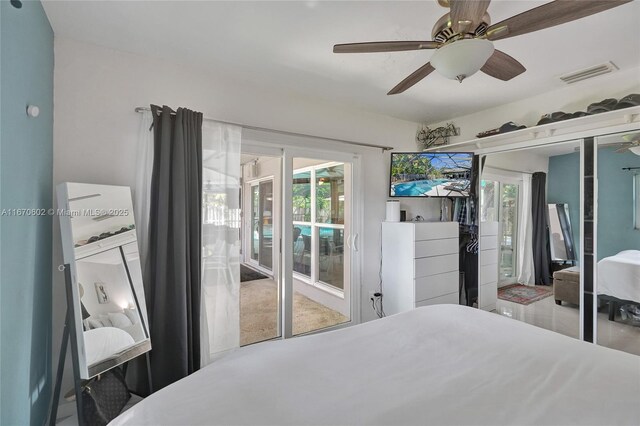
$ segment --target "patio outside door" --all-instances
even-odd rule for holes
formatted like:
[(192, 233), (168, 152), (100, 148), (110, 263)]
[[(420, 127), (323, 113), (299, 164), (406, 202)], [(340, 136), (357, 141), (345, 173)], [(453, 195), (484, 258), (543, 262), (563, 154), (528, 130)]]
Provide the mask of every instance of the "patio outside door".
[(283, 264), (283, 336), (287, 337), (345, 325), (351, 323), (355, 310), (353, 292), (354, 259), (359, 248), (358, 234), (354, 222), (357, 203), (354, 198), (354, 178), (359, 158), (346, 154), (314, 153), (285, 151), (283, 177), (283, 230), (282, 234)]

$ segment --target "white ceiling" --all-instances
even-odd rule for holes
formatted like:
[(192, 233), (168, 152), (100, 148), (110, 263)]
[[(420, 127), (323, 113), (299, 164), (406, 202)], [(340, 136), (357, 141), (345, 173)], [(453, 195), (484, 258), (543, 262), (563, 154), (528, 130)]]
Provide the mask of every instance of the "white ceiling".
[[(387, 97), (387, 91), (431, 58), (432, 51), (362, 54), (332, 54), (332, 46), (336, 43), (384, 40), (429, 40), (433, 23), (447, 11), (432, 0), (417, 1), (338, 2), (324, 1), (218, 1), (214, 2), (162, 1), (45, 1), (44, 6), (56, 35), (82, 40), (120, 50), (191, 64), (225, 73), (282, 91), (341, 103), (366, 110), (413, 121), (436, 122), (553, 90), (564, 85), (557, 76), (611, 60), (622, 70), (640, 67), (640, 39), (637, 32), (637, 24), (640, 17), (640, 2), (634, 2), (570, 23), (533, 33), (496, 42), (495, 46), (519, 60), (529, 71), (509, 82), (503, 82), (479, 73), (461, 83), (433, 74), (403, 94)], [(488, 10), (494, 23), (546, 2), (542, 1), (493, 1)]]

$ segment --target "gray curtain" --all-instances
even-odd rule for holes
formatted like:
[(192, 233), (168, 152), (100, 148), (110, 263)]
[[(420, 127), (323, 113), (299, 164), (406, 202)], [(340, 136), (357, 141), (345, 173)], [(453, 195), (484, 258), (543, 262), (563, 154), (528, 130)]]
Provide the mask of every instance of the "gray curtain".
[(532, 233), (534, 268), (534, 284), (550, 285), (552, 283), (551, 270), (551, 257), (550, 252), (549, 229), (548, 208), (546, 198), (546, 174), (542, 172), (537, 172), (532, 175)]
[(168, 107), (152, 106), (154, 137), (154, 156), (152, 176), (149, 227), (149, 245), (145, 271), (145, 288), (152, 346), (151, 359), (151, 372), (154, 392), (196, 371), (200, 366), (201, 252), (202, 137), (202, 114), (180, 107), (175, 113)]

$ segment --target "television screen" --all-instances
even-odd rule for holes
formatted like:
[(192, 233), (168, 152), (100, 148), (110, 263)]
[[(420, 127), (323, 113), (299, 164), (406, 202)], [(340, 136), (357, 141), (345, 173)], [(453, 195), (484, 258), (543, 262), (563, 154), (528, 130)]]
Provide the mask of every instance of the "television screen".
[(472, 167), (473, 153), (453, 152), (441, 152), (435, 153), (418, 152), (414, 153), (391, 153), (390, 197), (468, 197), (472, 173)]

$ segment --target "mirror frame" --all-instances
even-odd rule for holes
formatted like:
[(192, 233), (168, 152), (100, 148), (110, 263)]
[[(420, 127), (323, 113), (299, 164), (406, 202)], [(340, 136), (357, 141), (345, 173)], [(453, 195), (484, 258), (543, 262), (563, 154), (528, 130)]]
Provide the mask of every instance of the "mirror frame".
[[(73, 314), (67, 316), (68, 319), (73, 318), (73, 323), (66, 326), (74, 328), (77, 341), (77, 347), (71, 346), (71, 351), (76, 351), (78, 363), (80, 378), (86, 380), (129, 361), (151, 350), (151, 343), (147, 312), (142, 310), (139, 300), (145, 294), (137, 294), (122, 247), (133, 242), (137, 242), (136, 234), (122, 238), (103, 248), (89, 251), (82, 258), (116, 249), (120, 251), (124, 268), (126, 272), (128, 283), (131, 289), (143, 330), (146, 338), (123, 350), (90, 366), (87, 363), (80, 295), (78, 283), (76, 257), (76, 249), (72, 230), (71, 211), (69, 204), (69, 184), (85, 184), (70, 182), (59, 183), (56, 188), (58, 205), (58, 213), (60, 221), (60, 229), (64, 263), (68, 265), (70, 271), (71, 283), (66, 282), (67, 300), (73, 301), (73, 306), (66, 307)], [(131, 215), (134, 216), (130, 188), (125, 186), (86, 184), (98, 187), (119, 188), (126, 189), (131, 207)]]

